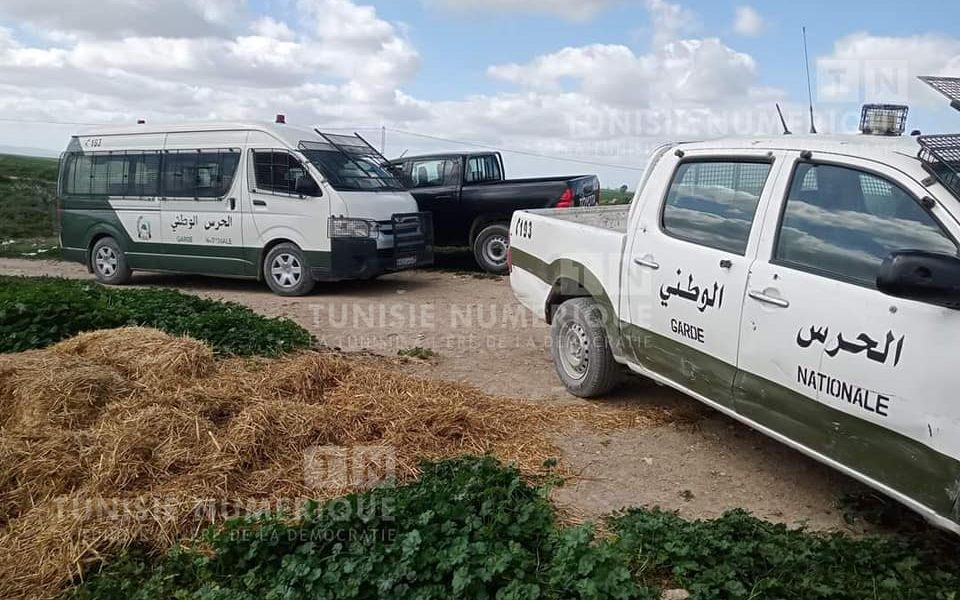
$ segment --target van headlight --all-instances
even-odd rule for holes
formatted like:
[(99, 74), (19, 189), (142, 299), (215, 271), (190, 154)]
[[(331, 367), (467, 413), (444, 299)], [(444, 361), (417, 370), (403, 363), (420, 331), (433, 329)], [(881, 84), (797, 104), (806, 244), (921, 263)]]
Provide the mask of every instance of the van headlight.
[(330, 238), (377, 238), (379, 231), (379, 225), (375, 220), (341, 217), (330, 217), (328, 230)]

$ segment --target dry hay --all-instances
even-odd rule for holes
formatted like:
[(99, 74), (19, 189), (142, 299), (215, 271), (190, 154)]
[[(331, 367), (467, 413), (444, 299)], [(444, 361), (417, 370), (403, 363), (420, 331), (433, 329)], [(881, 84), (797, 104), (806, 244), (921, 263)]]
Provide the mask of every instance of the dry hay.
[(531, 475), (540, 471), (544, 460), (559, 455), (548, 436), (575, 421), (607, 429), (669, 420), (663, 411), (608, 409), (589, 406), (559, 407), (491, 397), (467, 386), (419, 379), (398, 373), (393, 367), (310, 351), (282, 359), (231, 359), (217, 362), (205, 344), (147, 329), (130, 328), (84, 334), (46, 350), (0, 356), (0, 598), (55, 597), (69, 582), (109, 555), (134, 542), (159, 550), (207, 525), (209, 503), (265, 506), (263, 502), (297, 504), (301, 498), (329, 498), (364, 485), (364, 481), (335, 481), (320, 487), (309, 487), (304, 468), (307, 449), (314, 447), (389, 447), (394, 458), (373, 460), (371, 470), (393, 468), (400, 481), (417, 475), (417, 459), (492, 452)]

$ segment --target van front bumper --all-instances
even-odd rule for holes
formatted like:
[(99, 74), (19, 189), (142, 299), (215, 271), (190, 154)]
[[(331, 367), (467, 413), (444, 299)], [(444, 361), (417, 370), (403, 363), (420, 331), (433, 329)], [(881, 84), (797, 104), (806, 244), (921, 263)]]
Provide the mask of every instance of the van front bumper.
[(330, 281), (356, 279), (368, 279), (386, 273), (432, 265), (434, 260), (432, 219), (430, 213), (407, 213), (393, 215), (391, 221), (381, 224), (381, 231), (390, 233), (393, 238), (393, 248), (378, 249), (376, 239), (368, 238), (332, 238), (331, 243), (331, 253), (329, 266), (325, 268), (312, 268), (311, 273), (314, 279), (320, 281)]

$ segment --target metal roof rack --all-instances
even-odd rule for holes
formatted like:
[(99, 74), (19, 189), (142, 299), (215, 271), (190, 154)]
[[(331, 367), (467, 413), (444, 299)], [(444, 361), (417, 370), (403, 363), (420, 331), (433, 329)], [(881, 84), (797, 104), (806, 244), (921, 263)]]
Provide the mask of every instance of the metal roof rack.
[(934, 176), (956, 196), (960, 199), (960, 134), (942, 134), (936, 135), (919, 136), (918, 141), (921, 148), (918, 157), (922, 161), (924, 168)]
[(948, 77), (920, 76), (919, 79), (949, 99), (952, 107), (960, 111), (960, 77)]
[(343, 183), (351, 183), (359, 189), (369, 187), (364, 181), (374, 182), (381, 187), (399, 190), (405, 189), (392, 171), (388, 160), (359, 134), (348, 135), (325, 133), (316, 128), (314, 131), (325, 141), (320, 142), (308, 141), (301, 141), (298, 147), (301, 151), (328, 152), (335, 152), (344, 156), (356, 169), (351, 170), (352, 175), (342, 174), (334, 175), (335, 168), (327, 168), (325, 161), (316, 156), (308, 157), (329, 177), (334, 177), (344, 180)]

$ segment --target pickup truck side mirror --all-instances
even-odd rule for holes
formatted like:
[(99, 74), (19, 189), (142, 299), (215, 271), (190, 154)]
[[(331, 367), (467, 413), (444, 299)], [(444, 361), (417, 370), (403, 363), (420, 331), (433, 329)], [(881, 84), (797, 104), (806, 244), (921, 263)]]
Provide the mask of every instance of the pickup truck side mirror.
[(877, 280), (877, 286), (880, 291), (891, 296), (913, 300), (953, 309), (960, 309), (960, 258), (953, 255), (914, 250), (893, 252), (882, 264)]

